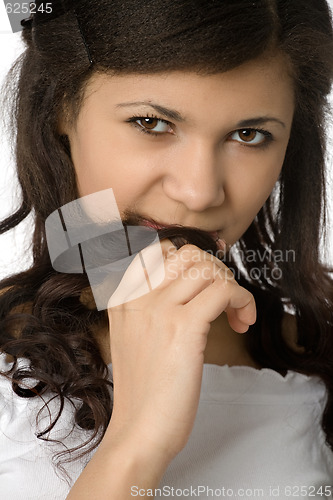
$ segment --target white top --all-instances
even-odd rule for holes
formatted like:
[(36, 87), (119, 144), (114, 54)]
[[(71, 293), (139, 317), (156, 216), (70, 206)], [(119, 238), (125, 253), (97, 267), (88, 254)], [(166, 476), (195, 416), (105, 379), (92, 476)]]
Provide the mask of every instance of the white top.
[[(327, 396), (325, 386), (317, 376), (308, 377), (290, 370), (285, 378), (269, 368), (260, 370), (248, 367), (204, 365), (203, 377), (199, 407), (193, 430), (186, 446), (176, 457), (168, 468), (157, 491), (147, 493), (156, 498), (170, 497), (222, 498), (298, 498), (321, 499), (332, 498), (333, 484), (333, 454), (326, 444), (320, 422)], [(35, 437), (36, 427), (35, 422), (36, 412), (41, 406), (38, 398), (24, 399), (14, 394), (9, 383), (4, 377), (0, 377), (0, 498), (6, 500), (65, 500), (71, 487), (52, 464), (53, 453), (64, 449), (58, 444), (44, 442)], [(82, 442), (89, 434), (73, 427), (73, 411), (70, 403), (66, 403), (64, 412), (50, 436), (59, 439), (68, 447)], [(85, 462), (75, 461), (65, 467), (73, 485), (89, 458)], [(134, 484), (131, 497), (143, 495)], [(4, 356), (0, 355), (0, 368), (5, 368)], [(47, 412), (43, 412), (43, 424), (48, 421)], [(57, 408), (54, 400), (50, 407)]]

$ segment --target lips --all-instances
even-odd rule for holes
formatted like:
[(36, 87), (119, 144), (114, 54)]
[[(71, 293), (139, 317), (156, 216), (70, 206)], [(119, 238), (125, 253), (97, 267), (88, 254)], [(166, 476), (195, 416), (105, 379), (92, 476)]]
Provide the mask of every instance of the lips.
[[(149, 227), (153, 229), (158, 230), (170, 227), (171, 226), (175, 226), (184, 227), (179, 224), (170, 224), (158, 223), (146, 219), (142, 219), (141, 222), (143, 226)], [(214, 240), (216, 244), (218, 249), (225, 252), (227, 245), (225, 241), (226, 240), (221, 239), (219, 233), (221, 231), (215, 230), (217, 231), (206, 231)]]
[(218, 231), (213, 231), (215, 232), (209, 232), (209, 233), (216, 242), (219, 238), (219, 236)]
[(169, 227), (171, 225), (167, 224), (158, 224), (154, 222), (144, 219), (141, 222), (144, 226), (152, 228), (156, 230), (157, 230)]

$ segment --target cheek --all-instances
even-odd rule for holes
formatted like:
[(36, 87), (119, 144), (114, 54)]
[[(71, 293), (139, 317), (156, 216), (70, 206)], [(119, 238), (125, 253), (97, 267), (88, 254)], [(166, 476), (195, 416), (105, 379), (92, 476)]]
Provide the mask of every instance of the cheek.
[(271, 193), (279, 177), (284, 159), (284, 153), (279, 152), (274, 155), (270, 158), (259, 158), (247, 164), (245, 168), (240, 169), (234, 177), (231, 183), (229, 192), (234, 212), (238, 220), (243, 220), (245, 225), (250, 224), (261, 208)]
[(131, 160), (130, 153), (127, 147), (115, 138), (112, 140), (104, 134), (98, 129), (91, 128), (87, 129), (79, 130), (77, 135), (73, 136), (70, 141), (72, 158), (76, 172), (78, 187), (81, 196), (93, 193), (103, 189), (112, 188), (120, 192), (123, 185), (128, 183), (131, 178), (130, 174), (133, 170), (133, 157)]
[(156, 181), (153, 166), (153, 159), (146, 155), (137, 155), (135, 148), (131, 147), (122, 135), (112, 135), (112, 140), (100, 129), (96, 130), (91, 128), (84, 130), (80, 130), (79, 134), (71, 138), (71, 146), (72, 158), (76, 173), (78, 189), (80, 197), (106, 189), (112, 188), (120, 211), (126, 208), (130, 205), (137, 204), (147, 191)]

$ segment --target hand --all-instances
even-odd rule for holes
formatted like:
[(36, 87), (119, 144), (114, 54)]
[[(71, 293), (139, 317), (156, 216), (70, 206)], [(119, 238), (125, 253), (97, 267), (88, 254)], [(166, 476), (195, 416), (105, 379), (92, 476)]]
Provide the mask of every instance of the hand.
[[(109, 303), (110, 340), (113, 368), (114, 392), (114, 406), (110, 426), (113, 434), (128, 441), (129, 435), (140, 446), (166, 455), (170, 461), (185, 445), (192, 429), (199, 401), (204, 355), (210, 324), (225, 310), (231, 328), (243, 334), (256, 319), (255, 303), (252, 294), (237, 284), (231, 271), (215, 257), (193, 245), (185, 245), (177, 251), (168, 239), (161, 242), (164, 259), (165, 277), (162, 283), (150, 292), (140, 296), (140, 287), (147, 286), (138, 278), (143, 274), (137, 272), (141, 263), (138, 255), (127, 270), (118, 288)], [(144, 261), (149, 257), (157, 273), (162, 272), (152, 248), (143, 250)], [(129, 301), (131, 293), (138, 298)]]

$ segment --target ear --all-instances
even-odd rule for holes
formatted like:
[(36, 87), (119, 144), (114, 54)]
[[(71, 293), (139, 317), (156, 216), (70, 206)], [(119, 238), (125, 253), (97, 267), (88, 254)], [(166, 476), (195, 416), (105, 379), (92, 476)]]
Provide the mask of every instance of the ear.
[(58, 115), (57, 124), (57, 132), (62, 136), (68, 136), (70, 132), (71, 124), (71, 115), (68, 104), (67, 105), (66, 99), (66, 95), (63, 100), (62, 108), (61, 109)]
[(59, 119), (57, 123), (57, 133), (61, 136), (67, 136), (68, 138), (68, 126), (64, 120), (60, 119)]
[(57, 124), (56, 129), (57, 133), (60, 137), (60, 139), (69, 157), (71, 157), (71, 150), (70, 145), (69, 134), (71, 129), (70, 120), (70, 115), (67, 108), (64, 108), (60, 113), (57, 120)]

